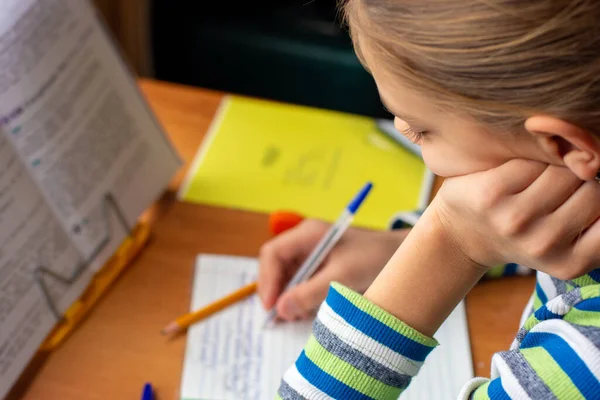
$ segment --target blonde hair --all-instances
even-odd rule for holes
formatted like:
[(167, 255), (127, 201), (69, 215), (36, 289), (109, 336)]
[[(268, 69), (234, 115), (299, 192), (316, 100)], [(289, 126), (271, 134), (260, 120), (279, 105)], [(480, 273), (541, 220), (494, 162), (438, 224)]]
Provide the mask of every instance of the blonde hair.
[(367, 48), (378, 67), (420, 92), (425, 94), (441, 107), (455, 109), (495, 128), (512, 130), (521, 126), (527, 117), (536, 114), (553, 115), (596, 133), (600, 132), (600, 0), (347, 0), (343, 6), (344, 15), (349, 27), (357, 53), (360, 57), (362, 47)]

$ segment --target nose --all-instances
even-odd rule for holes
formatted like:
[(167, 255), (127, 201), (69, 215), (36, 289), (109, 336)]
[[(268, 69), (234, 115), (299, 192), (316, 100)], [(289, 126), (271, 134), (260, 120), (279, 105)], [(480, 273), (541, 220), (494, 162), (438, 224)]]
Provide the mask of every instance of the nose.
[(410, 128), (409, 124), (405, 122), (405, 121), (397, 117), (395, 117), (394, 120), (394, 124), (395, 128), (401, 132), (403, 132)]

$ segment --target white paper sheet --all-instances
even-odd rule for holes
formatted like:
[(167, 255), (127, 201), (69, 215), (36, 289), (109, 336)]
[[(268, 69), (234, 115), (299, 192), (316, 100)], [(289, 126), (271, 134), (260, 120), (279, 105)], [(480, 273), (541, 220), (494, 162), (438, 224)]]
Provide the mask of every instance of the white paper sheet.
[(418, 375), (412, 381), (408, 389), (400, 396), (400, 400), (455, 400), (466, 382), (473, 377), (472, 360), (464, 302), (461, 302), (436, 333), (435, 337), (440, 344), (427, 358)]
[[(262, 326), (266, 315), (255, 295), (246, 300), (219, 313), (206, 320), (191, 327), (188, 336), (181, 390), (181, 398), (187, 400), (256, 400), (273, 399), (279, 386), (281, 378), (288, 367), (292, 365), (303, 348), (310, 334), (311, 323), (306, 322), (280, 325), (263, 331)], [(472, 375), (471, 357), (464, 308), (462, 302), (436, 334), (436, 338), (443, 344), (432, 352), (418, 376), (400, 399), (455, 399), (461, 387)], [(197, 258), (192, 300), (192, 309), (197, 309), (255, 280), (257, 273), (257, 260), (249, 258), (208, 255), (201, 255)]]

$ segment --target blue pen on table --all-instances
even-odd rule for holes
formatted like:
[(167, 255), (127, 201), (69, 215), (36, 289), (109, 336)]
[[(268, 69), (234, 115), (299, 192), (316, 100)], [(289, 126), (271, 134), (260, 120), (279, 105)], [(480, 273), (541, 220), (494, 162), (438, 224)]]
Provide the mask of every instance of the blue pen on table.
[[(364, 186), (356, 195), (346, 207), (337, 220), (326, 233), (300, 267), (285, 289), (287, 290), (303, 282), (311, 277), (351, 224), (357, 211), (373, 187), (372, 183), (368, 182)], [(276, 316), (276, 310), (274, 308), (269, 311), (264, 326), (268, 325), (273, 321)]]
[(141, 400), (154, 400), (154, 394), (153, 389), (150, 383), (146, 383), (144, 386), (142, 394)]

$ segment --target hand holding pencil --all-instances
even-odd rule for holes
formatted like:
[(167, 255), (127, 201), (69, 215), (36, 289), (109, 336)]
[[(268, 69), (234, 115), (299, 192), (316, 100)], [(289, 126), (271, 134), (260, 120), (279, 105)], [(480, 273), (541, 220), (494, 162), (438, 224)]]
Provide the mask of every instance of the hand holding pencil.
[[(289, 289), (311, 277), (351, 224), (355, 214), (371, 190), (373, 184), (369, 182), (362, 188), (343, 211), (338, 219), (326, 233), (298, 270), (285, 289)], [(184, 315), (171, 322), (160, 332), (164, 335), (175, 334), (185, 329), (190, 325), (242, 300), (255, 293), (257, 289), (257, 282), (253, 282), (201, 309)], [(301, 220), (297, 217), (291, 218), (288, 214), (283, 223), (275, 224), (271, 220), (271, 229), (280, 231), (291, 228)], [(276, 309), (271, 309), (264, 325), (271, 323), (276, 316)]]

